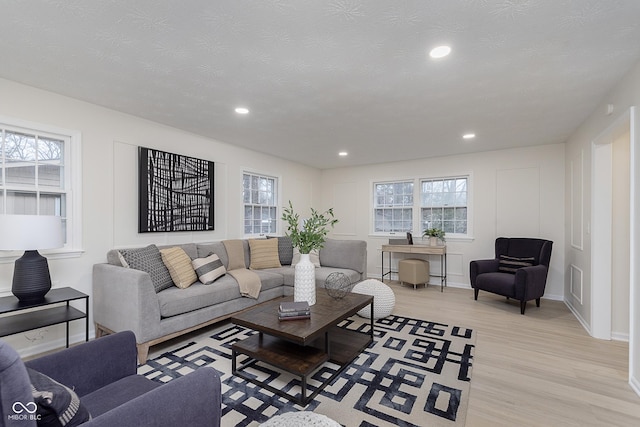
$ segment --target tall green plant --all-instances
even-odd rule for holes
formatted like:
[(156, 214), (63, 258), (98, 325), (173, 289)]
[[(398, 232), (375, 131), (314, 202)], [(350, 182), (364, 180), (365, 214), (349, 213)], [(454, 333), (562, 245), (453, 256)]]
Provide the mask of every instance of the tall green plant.
[(299, 214), (294, 212), (291, 201), (289, 201), (289, 207), (283, 210), (282, 220), (287, 222), (288, 228), (287, 236), (291, 237), (293, 246), (298, 248), (301, 254), (309, 254), (312, 250), (322, 248), (327, 235), (329, 231), (328, 227), (333, 228), (338, 221), (334, 216), (333, 207), (321, 213), (311, 207), (311, 216), (303, 220), (301, 225)]

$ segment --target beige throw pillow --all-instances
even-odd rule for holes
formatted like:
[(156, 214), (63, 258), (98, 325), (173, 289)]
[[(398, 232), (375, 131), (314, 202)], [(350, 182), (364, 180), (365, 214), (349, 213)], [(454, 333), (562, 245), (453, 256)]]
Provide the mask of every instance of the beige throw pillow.
[(191, 259), (181, 247), (174, 247), (160, 250), (163, 262), (167, 268), (175, 285), (179, 288), (184, 289), (188, 287), (198, 280), (195, 272), (192, 266)]
[(278, 251), (278, 239), (250, 239), (249, 241), (251, 260), (250, 265), (250, 269), (257, 270), (257, 269), (276, 268), (281, 267)]

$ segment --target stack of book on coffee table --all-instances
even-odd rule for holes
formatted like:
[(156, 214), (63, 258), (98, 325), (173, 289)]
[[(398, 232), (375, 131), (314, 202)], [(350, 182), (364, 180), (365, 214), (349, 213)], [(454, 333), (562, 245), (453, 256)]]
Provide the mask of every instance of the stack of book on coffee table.
[(278, 311), (278, 316), (279, 320), (290, 320), (307, 319), (311, 317), (310, 309), (309, 305), (307, 301), (300, 301), (296, 302), (289, 301), (280, 303)]

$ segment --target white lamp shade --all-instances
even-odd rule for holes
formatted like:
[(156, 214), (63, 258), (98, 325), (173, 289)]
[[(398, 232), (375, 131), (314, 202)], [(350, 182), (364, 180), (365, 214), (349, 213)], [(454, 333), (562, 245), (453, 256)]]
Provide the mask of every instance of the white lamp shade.
[(32, 215), (0, 215), (0, 250), (34, 250), (58, 248), (64, 246), (64, 237), (61, 217), (55, 216)]

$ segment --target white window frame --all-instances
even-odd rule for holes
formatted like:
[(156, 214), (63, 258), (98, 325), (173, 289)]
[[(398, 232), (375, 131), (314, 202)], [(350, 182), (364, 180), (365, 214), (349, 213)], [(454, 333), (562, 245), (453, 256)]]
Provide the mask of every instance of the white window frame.
[[(412, 232), (415, 225), (415, 210), (416, 206), (415, 191), (415, 178), (408, 179), (398, 179), (378, 181), (373, 182), (371, 188), (371, 195), (372, 199), (371, 208), (371, 232), (373, 236), (397, 236), (406, 237), (406, 232)], [(404, 231), (391, 231), (387, 230), (379, 231), (376, 230), (376, 209), (390, 209), (392, 210), (411, 209), (411, 229)], [(413, 186), (412, 193), (412, 204), (408, 205), (396, 206), (378, 205), (377, 196), (377, 185), (400, 184), (406, 184), (409, 183)]]
[[(429, 177), (420, 178), (418, 181), (418, 222), (420, 229), (419, 235), (421, 236), (423, 231), (427, 228), (431, 228), (434, 226), (430, 224), (423, 224), (422, 217), (422, 210), (431, 206), (423, 206), (423, 199), (422, 184), (426, 181), (442, 181), (462, 179), (466, 179), (466, 202), (465, 206), (466, 212), (466, 233), (455, 233), (445, 230), (446, 234), (445, 239), (463, 239), (470, 238), (471, 234), (470, 229), (472, 223), (471, 220), (471, 177), (467, 174), (460, 174), (460, 175)], [(458, 206), (449, 206), (449, 203), (443, 203), (440, 207), (443, 209), (447, 207), (454, 208)], [(439, 226), (436, 228), (445, 228)]]
[[(278, 235), (280, 228), (280, 219), (281, 205), (280, 200), (281, 188), (281, 177), (273, 174), (258, 172), (248, 169), (244, 169), (241, 175), (241, 180), (242, 184), (241, 189), (242, 193), (241, 198), (242, 208), (242, 233), (245, 238), (258, 237), (263, 237), (266, 235)], [(274, 205), (263, 205), (252, 203), (247, 204), (244, 200), (244, 175), (255, 176), (259, 178), (274, 179), (274, 189), (275, 193), (273, 197)], [(247, 205), (256, 206), (266, 206), (275, 208), (275, 216), (274, 220), (275, 226), (275, 231), (267, 233), (262, 232), (254, 233), (246, 233), (245, 226), (245, 208)]]
[[(82, 190), (81, 133), (78, 131), (65, 129), (43, 124), (26, 121), (3, 116), (0, 116), (0, 132), (6, 130), (29, 134), (34, 134), (64, 141), (64, 189), (54, 191), (56, 193), (65, 195), (66, 227), (65, 245), (61, 248), (41, 251), (52, 259), (78, 256), (83, 252), (82, 245), (82, 203), (81, 198)], [(9, 262), (23, 254), (17, 251), (2, 251), (0, 255), (0, 261)], [(5, 214), (4, 206), (0, 206), (0, 214)], [(2, 180), (2, 190), (6, 185), (6, 181)]]
[(370, 236), (375, 237), (402, 238), (406, 238), (406, 234), (404, 231), (398, 232), (375, 232), (376, 185), (388, 183), (407, 182), (411, 181), (413, 184), (413, 203), (412, 207), (413, 217), (411, 234), (412, 233), (414, 242), (419, 242), (422, 236), (424, 230), (422, 222), (421, 183), (426, 180), (441, 180), (459, 178), (467, 178), (467, 234), (451, 233), (447, 233), (445, 237), (447, 241), (457, 241), (470, 242), (474, 240), (473, 233), (473, 172), (467, 172), (448, 176), (427, 176), (416, 178), (402, 178), (370, 181)]

